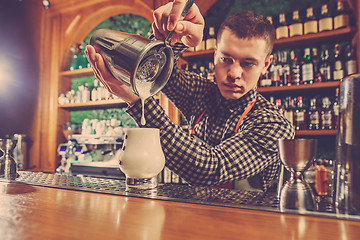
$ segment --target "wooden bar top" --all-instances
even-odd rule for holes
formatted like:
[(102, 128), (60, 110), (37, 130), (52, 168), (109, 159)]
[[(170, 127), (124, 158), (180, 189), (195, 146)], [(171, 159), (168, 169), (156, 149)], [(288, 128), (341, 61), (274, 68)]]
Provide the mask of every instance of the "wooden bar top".
[(169, 239), (173, 240), (196, 239), (277, 239), (327, 239), (360, 239), (360, 221), (355, 221), (290, 214), (195, 204), (106, 194), (44, 187), (10, 182), (0, 182), (0, 239), (63, 239), (107, 239), (129, 239), (133, 240), (142, 239)]

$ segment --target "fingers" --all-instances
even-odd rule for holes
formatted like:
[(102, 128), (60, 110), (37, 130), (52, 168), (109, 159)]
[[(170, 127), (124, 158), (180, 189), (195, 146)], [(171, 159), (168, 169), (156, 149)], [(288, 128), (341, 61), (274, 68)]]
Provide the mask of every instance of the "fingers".
[(180, 20), (181, 14), (187, 1), (185, 0), (175, 0), (172, 5), (172, 8), (171, 8), (167, 23), (167, 30), (171, 31), (174, 30), (175, 27), (178, 21)]
[(202, 16), (198, 7), (194, 3), (189, 10), (186, 16), (182, 20), (181, 14), (185, 5), (187, 1), (185, 0), (175, 0), (155, 10), (153, 14), (154, 20), (152, 26), (154, 35), (156, 39), (160, 40), (164, 40), (171, 30), (175, 30), (175, 33), (170, 42), (181, 42), (190, 47), (196, 46), (201, 42), (203, 35), (204, 24), (204, 20)]

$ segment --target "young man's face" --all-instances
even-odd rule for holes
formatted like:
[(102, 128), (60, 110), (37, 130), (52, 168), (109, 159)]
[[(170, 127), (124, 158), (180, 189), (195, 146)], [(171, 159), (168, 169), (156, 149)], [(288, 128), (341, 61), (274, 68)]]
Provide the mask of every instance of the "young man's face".
[(230, 29), (224, 29), (221, 38), (216, 47), (214, 57), (216, 80), (219, 89), (223, 97), (228, 100), (232, 99), (233, 100), (239, 99), (252, 89), (256, 87), (260, 75), (265, 73), (272, 60), (273, 56), (271, 55), (267, 56), (267, 52), (266, 43), (264, 39), (257, 38), (245, 39), (238, 38)]

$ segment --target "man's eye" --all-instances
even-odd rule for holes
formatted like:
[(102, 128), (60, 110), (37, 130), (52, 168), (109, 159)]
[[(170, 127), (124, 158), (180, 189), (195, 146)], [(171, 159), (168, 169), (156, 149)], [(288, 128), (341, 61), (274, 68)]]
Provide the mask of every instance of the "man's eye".
[(245, 62), (241, 63), (241, 66), (245, 68), (251, 68), (255, 66), (255, 63), (251, 62)]
[(231, 58), (223, 57), (221, 57), (221, 60), (222, 62), (231, 64), (233, 61)]

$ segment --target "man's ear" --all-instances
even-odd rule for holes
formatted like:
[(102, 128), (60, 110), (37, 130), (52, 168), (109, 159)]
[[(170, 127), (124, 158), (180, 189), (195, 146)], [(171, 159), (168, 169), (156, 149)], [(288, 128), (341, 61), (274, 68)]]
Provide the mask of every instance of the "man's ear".
[(271, 54), (268, 56), (267, 57), (265, 61), (264, 68), (263, 68), (261, 73), (264, 75), (265, 74), (273, 59), (273, 55)]

